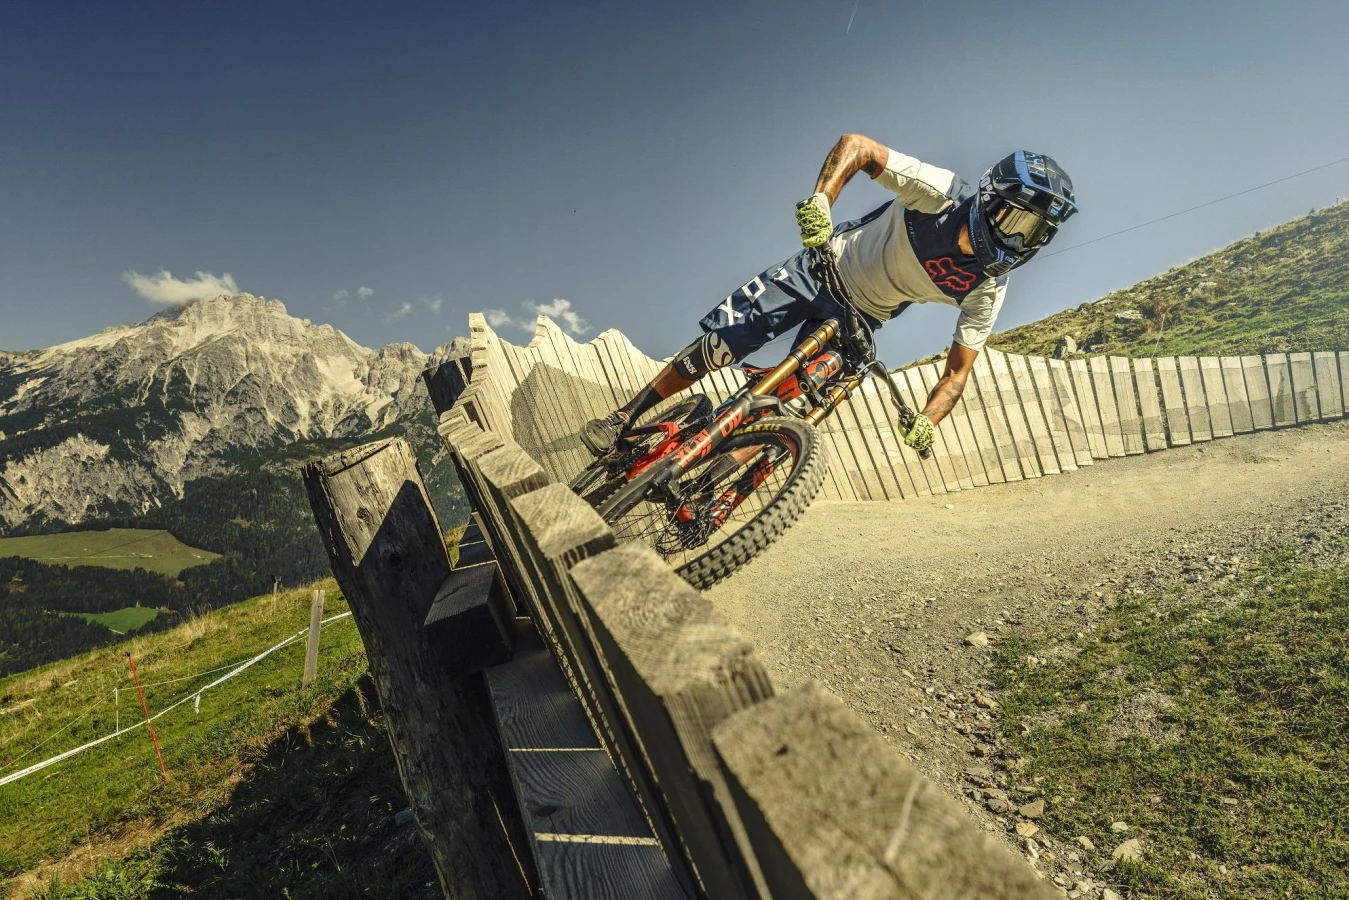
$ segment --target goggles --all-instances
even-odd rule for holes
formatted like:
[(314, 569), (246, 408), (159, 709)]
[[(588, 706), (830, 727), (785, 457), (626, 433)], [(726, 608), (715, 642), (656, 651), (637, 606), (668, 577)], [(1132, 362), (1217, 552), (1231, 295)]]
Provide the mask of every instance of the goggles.
[(1026, 252), (1037, 248), (1047, 242), (1056, 229), (1054, 224), (1038, 213), (1003, 201), (993, 212), (989, 219), (990, 226), (1002, 243), (1013, 251)]

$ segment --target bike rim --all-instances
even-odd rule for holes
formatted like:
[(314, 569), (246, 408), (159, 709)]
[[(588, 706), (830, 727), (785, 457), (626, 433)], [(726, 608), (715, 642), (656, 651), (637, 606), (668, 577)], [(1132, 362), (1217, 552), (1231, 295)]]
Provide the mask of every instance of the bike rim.
[[(802, 450), (795, 435), (786, 431), (765, 430), (755, 433), (731, 436), (716, 452), (694, 466), (680, 478), (678, 494), (686, 502), (678, 504), (666, 497), (643, 498), (627, 511), (607, 519), (619, 542), (639, 541), (652, 546), (676, 569), (704, 555), (746, 526), (786, 488), (802, 459)], [(691, 521), (679, 520), (681, 512), (694, 513)]]

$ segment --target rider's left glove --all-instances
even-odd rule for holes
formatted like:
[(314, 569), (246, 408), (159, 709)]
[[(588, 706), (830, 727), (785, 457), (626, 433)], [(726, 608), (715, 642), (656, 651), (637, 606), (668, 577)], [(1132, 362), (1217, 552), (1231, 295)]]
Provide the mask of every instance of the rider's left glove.
[(821, 246), (828, 241), (832, 234), (833, 227), (828, 196), (822, 192), (818, 192), (796, 204), (796, 220), (800, 229), (802, 242), (805, 247), (812, 248)]
[(926, 451), (932, 447), (934, 440), (934, 425), (926, 415), (918, 413), (907, 431), (902, 435), (906, 445), (920, 452)]

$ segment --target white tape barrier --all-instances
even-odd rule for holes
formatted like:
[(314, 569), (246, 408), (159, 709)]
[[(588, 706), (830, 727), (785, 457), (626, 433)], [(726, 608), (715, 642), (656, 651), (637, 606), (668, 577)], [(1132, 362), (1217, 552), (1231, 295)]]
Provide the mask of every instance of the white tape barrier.
[[(306, 627), (240, 664), (221, 677), (151, 716), (150, 721), (157, 719), (205, 692), (232, 678), (271, 654), (306, 635), (310, 629)], [(0, 786), (4, 786), (80, 753), (146, 725), (148, 721), (143, 719), (128, 728), (119, 730), (0, 778)], [(345, 612), (321, 621), (323, 625), (350, 616), (351, 612)]]

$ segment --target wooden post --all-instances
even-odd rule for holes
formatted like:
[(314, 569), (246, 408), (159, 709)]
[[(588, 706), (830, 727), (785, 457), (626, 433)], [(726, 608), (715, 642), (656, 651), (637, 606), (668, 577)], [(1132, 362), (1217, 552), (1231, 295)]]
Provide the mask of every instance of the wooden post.
[(434, 861), (444, 894), (452, 900), (526, 900), (535, 881), (523, 827), (515, 810), (503, 755), (491, 717), (487, 691), (481, 673), (455, 680), (439, 665), (423, 633), (423, 624), (437, 591), (451, 573), (449, 558), (410, 444), (397, 438), (360, 446), (305, 465), (303, 474), (310, 501), (337, 580), (350, 606), (369, 658), (372, 677), (383, 707), (398, 768), (417, 823)]
[(324, 603), (324, 591), (316, 589), (312, 591), (311, 602), (311, 614), (309, 630), (307, 638), (302, 683), (302, 687), (308, 687), (314, 680), (316, 676), (320, 632)]
[(138, 676), (131, 653), (129, 651), (126, 655), (143, 711), (148, 729), (164, 781), (167, 783), (169, 780), (152, 719), (148, 711), (148, 707)]

